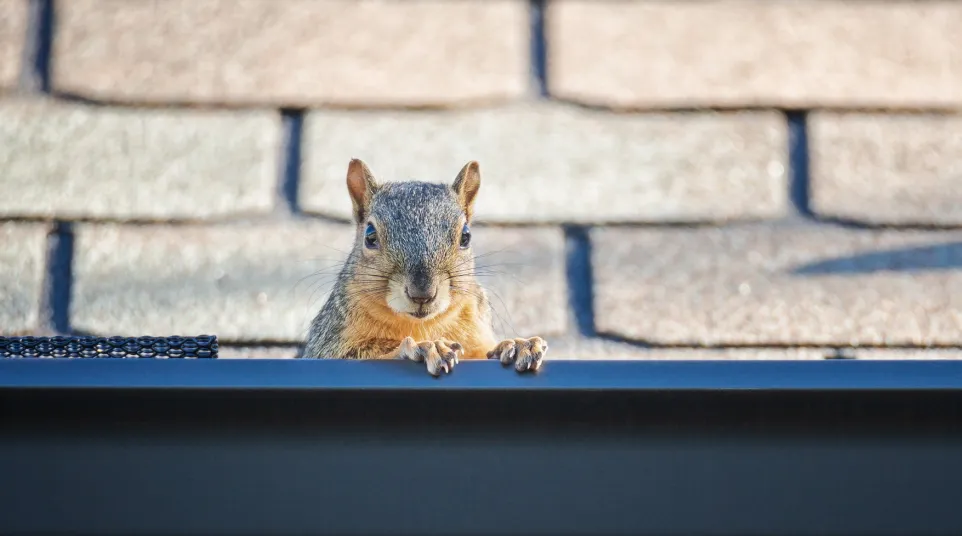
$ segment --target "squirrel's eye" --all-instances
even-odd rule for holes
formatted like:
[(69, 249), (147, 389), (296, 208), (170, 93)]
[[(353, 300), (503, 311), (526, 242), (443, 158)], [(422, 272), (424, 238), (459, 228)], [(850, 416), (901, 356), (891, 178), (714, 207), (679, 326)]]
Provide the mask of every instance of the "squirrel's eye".
[(470, 245), (471, 236), (469, 227), (466, 223), (462, 230), (460, 241), (460, 248), (466, 248)]
[(365, 233), (365, 246), (370, 249), (374, 249), (377, 248), (377, 238), (376, 231), (373, 225), (369, 223), (366, 228)]

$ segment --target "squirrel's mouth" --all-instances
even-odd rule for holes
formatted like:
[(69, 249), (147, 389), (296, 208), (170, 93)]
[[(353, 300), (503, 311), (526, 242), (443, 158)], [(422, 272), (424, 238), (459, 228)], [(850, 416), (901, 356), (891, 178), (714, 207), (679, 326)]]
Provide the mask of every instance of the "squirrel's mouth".
[(403, 312), (403, 314), (420, 321), (426, 320), (435, 316), (443, 310), (441, 308), (431, 305), (420, 305)]
[(391, 281), (386, 298), (387, 304), (395, 314), (419, 321), (426, 321), (444, 312), (450, 304), (448, 289), (442, 285), (435, 296), (429, 300), (411, 298), (402, 283)]

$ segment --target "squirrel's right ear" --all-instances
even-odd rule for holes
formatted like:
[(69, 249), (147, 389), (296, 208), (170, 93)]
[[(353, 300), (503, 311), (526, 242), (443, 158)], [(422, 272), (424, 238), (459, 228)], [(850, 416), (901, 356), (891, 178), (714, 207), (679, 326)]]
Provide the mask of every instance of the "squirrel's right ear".
[(461, 170), (453, 183), (452, 187), (458, 198), (459, 203), (464, 211), (469, 221), (472, 219), (474, 201), (479, 190), (480, 186), (480, 175), (479, 164), (475, 161), (469, 161)]
[(346, 182), (352, 201), (354, 217), (357, 223), (363, 223), (366, 217), (370, 205), (371, 199), (378, 186), (370, 170), (364, 162), (355, 158), (350, 161), (348, 169)]

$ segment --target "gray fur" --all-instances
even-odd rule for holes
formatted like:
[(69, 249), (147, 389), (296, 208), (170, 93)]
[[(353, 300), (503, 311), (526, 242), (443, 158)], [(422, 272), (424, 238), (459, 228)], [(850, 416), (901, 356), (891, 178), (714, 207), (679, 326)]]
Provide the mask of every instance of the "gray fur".
[(422, 277), (431, 278), (448, 249), (453, 247), (457, 221), (462, 212), (451, 188), (445, 185), (419, 182), (386, 183), (372, 200), (371, 215), (384, 225), (385, 236), (383, 242), (385, 253), (393, 257), (402, 271), (416, 274), (421, 271)]
[(347, 355), (337, 355), (340, 351), (339, 340), (346, 323), (349, 304), (346, 295), (346, 285), (353, 276), (359, 244), (355, 244), (354, 248), (342, 267), (331, 293), (327, 300), (313, 320), (308, 335), (303, 357), (313, 358), (330, 357), (347, 358)]

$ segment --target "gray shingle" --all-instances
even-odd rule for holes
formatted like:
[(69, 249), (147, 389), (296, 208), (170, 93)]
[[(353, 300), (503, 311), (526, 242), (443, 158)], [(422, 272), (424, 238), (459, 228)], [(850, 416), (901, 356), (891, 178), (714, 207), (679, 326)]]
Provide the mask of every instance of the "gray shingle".
[(7, 222), (0, 224), (0, 335), (9, 336), (35, 334), (39, 327), (40, 310), (45, 270), (46, 252), (46, 238), (49, 228), (44, 224)]
[(830, 349), (812, 348), (687, 348), (680, 347), (658, 348), (644, 347), (626, 342), (569, 336), (549, 339), (549, 352), (546, 359), (555, 360), (709, 360), (731, 361), (754, 360), (820, 360), (833, 353)]
[(0, 92), (17, 87), (21, 70), (28, 24), (28, 0), (0, 0)]
[(263, 104), (299, 107), (327, 104), (352, 105), (451, 105), (515, 98), (526, 93), (528, 85), (528, 3), (520, 0), (449, 1), (429, 0), (355, 2), (340, 0), (169, 0), (162, 2), (132, 2), (125, 0), (72, 0), (58, 3), (57, 31), (53, 49), (52, 86), (57, 90), (110, 101)]
[(861, 349), (854, 352), (854, 356), (858, 359), (865, 360), (955, 360), (962, 359), (962, 350), (958, 349), (926, 348), (904, 348), (902, 349)]
[[(76, 329), (104, 335), (153, 336), (212, 334), (227, 342), (277, 341), (286, 342), (298, 341), (305, 335), (311, 319), (322, 304), (334, 276), (326, 275), (349, 247), (354, 234), (347, 226), (313, 222), (294, 224), (272, 223), (195, 226), (155, 226), (79, 225), (75, 241), (74, 280), (71, 320)], [(324, 269), (325, 275), (311, 275)]]
[(929, 114), (843, 113), (818, 112), (809, 116), (809, 143), (811, 155), (812, 210), (820, 215), (875, 224), (962, 225), (962, 116)]
[(554, 0), (548, 4), (546, 24), (550, 92), (555, 96), (598, 105), (621, 107), (780, 107), (784, 108), (962, 106), (962, 41), (958, 37), (962, 21), (962, 3), (947, 1), (872, 1), (826, 0), (808, 3), (794, 0), (751, 1), (745, 0), (602, 2), (587, 0)]
[(847, 229), (830, 226), (775, 226), (747, 225), (727, 228), (645, 230), (639, 229), (602, 229), (592, 232), (596, 314), (599, 332), (671, 345), (962, 345), (962, 232), (906, 232)]
[[(294, 223), (222, 224), (206, 226), (154, 226), (80, 225), (77, 230), (71, 322), (77, 330), (113, 335), (137, 335), (214, 334), (226, 342), (302, 342), (312, 319), (325, 301), (336, 272), (354, 237), (353, 226), (310, 221)], [(494, 298), (499, 324), (513, 336), (512, 327), (525, 336), (552, 334), (564, 329), (565, 312), (563, 240), (558, 230), (476, 229), (475, 241), (483, 272), (482, 283), (496, 291), (498, 297)]]
[(568, 317), (567, 310), (568, 300), (565, 269), (565, 239), (561, 229), (548, 227), (522, 228), (504, 228), (475, 226), (472, 231), (476, 262), (476, 272), (479, 283), (487, 289), (493, 310), (495, 335), (505, 338), (542, 336), (550, 340), (550, 335), (560, 335), (566, 330)]
[(18, 194), (0, 197), (0, 216), (9, 217), (90, 218), (147, 220), (206, 219), (271, 212), (280, 168), (280, 115), (274, 111), (236, 111), (112, 108), (40, 99), (8, 99), (0, 102), (0, 189)]
[(222, 359), (289, 359), (294, 358), (297, 354), (298, 349), (294, 346), (272, 346), (268, 347), (258, 346), (226, 346), (220, 345), (218, 353), (218, 357)]
[(304, 160), (300, 203), (304, 210), (348, 219), (351, 207), (344, 180), (349, 159), (361, 157), (381, 180), (416, 179), (450, 183), (467, 160), (479, 160), (483, 182), (477, 203), (477, 221), (523, 223), (570, 222), (584, 223), (710, 221), (780, 217), (787, 212), (787, 126), (782, 114), (771, 112), (618, 115), (558, 105), (526, 104), (474, 111), (424, 112), (382, 112), (314, 111), (306, 118)]

